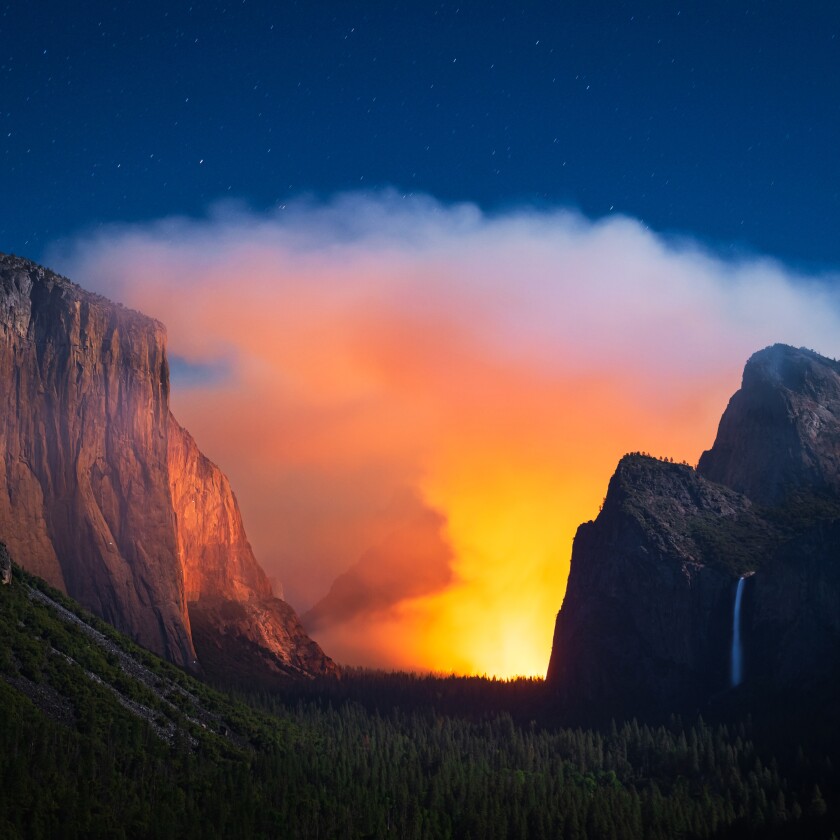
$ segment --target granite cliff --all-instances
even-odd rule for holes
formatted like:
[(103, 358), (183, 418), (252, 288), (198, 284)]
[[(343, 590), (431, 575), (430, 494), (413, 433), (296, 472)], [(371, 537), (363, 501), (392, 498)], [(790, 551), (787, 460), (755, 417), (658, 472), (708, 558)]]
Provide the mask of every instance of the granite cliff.
[(193, 438), (170, 414), (168, 460), (177, 545), (193, 639), (203, 669), (218, 677), (243, 676), (256, 673), (271, 674), (335, 673), (336, 668), (315, 642), (308, 637), (295, 612), (288, 604), (273, 595), (270, 582), (256, 560), (245, 533), (237, 501), (227, 478), (216, 465), (200, 452)]
[[(181, 665), (200, 669), (191, 627), (192, 612), (199, 612), (203, 638), (246, 639), (280, 669), (319, 673), (334, 670), (332, 662), (301, 631), (291, 608), (276, 599), (246, 540), (236, 500), (225, 477), (170, 415), (165, 329), (159, 322), (106, 300), (27, 260), (0, 254), (0, 396), (6, 409), (0, 431), (0, 533), (19, 564), (73, 597), (148, 648)], [(238, 625), (209, 623), (199, 605), (206, 601), (237, 604), (249, 617)]]
[(840, 495), (840, 363), (820, 356), (812, 351), (777, 344), (753, 355), (745, 366), (741, 388), (733, 396), (723, 415), (713, 448), (701, 455), (698, 469), (706, 478), (742, 492), (758, 503), (780, 505), (793, 493), (803, 491)]
[(547, 682), (564, 704), (612, 713), (646, 713), (701, 707), (732, 692), (730, 668), (736, 586), (740, 577), (746, 578), (739, 626), (743, 639), (744, 679), (737, 691), (764, 697), (799, 691), (834, 680), (840, 672), (840, 389), (840, 365), (811, 351), (776, 345), (755, 354), (746, 365), (742, 385), (725, 410), (714, 446), (701, 457), (698, 469), (640, 455), (626, 456), (619, 464), (597, 520), (581, 525), (575, 538), (566, 595), (557, 619)]

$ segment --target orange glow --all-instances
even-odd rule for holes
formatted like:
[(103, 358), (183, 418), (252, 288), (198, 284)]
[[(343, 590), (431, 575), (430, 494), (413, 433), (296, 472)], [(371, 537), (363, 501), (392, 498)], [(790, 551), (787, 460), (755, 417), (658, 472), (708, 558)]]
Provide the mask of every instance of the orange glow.
[(72, 274), (86, 284), (99, 278), (98, 290), (165, 321), (172, 353), (197, 364), (225, 359), (230, 375), (217, 382), (173, 385), (174, 414), (232, 480), (257, 557), (270, 574), (279, 577), (293, 606), (303, 613), (325, 595), (335, 579), (406, 523), (394, 499), (407, 491), (442, 517), (452, 574), (419, 575), (411, 595), (372, 607), (314, 632), (328, 653), (345, 663), (501, 676), (545, 674), (556, 614), (563, 599), (574, 533), (580, 523), (596, 516), (615, 465), (624, 452), (640, 450), (693, 463), (714, 438), (717, 422), (749, 353), (775, 340), (814, 344), (795, 331), (800, 323), (829, 343), (840, 331), (814, 292), (799, 293), (782, 277), (747, 266), (740, 274), (699, 254), (671, 252), (627, 219), (600, 228), (548, 218), (465, 222), (454, 210), (437, 228), (425, 217), (408, 220), (425, 238), (379, 238), (377, 226), (386, 215), (372, 208), (376, 223), (358, 240), (297, 249), (279, 222), (268, 237), (256, 223), (189, 228), (180, 239), (141, 229), (87, 246)]

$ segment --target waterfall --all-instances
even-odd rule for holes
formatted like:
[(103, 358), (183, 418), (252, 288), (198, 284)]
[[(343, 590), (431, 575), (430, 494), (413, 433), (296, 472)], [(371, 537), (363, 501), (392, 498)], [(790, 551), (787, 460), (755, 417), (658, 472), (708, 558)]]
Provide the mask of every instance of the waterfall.
[(743, 655), (741, 637), (740, 617), (743, 592), (745, 581), (745, 577), (740, 577), (736, 590), (733, 613), (733, 622), (731, 656), (731, 686), (736, 687), (742, 682), (743, 676)]

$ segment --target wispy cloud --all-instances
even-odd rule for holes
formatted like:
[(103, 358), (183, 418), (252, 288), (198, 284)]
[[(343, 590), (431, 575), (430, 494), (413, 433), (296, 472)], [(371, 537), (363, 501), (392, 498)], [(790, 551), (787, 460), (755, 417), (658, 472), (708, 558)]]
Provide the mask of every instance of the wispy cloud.
[(289, 601), (304, 610), (325, 594), (335, 578), (404, 525), (392, 501), (407, 489), (446, 522), (442, 537), (451, 551), (451, 574), (421, 593), (409, 588), (386, 611), (353, 617), (354, 649), (360, 661), (495, 673), (542, 672), (547, 662), (554, 615), (562, 599), (576, 524), (595, 515), (616, 460), (626, 450), (644, 450), (694, 462), (712, 440), (718, 419), (750, 353), (775, 341), (808, 346), (831, 356), (840, 353), (840, 308), (828, 278), (804, 277), (766, 258), (724, 260), (691, 240), (662, 240), (633, 219), (614, 217), (594, 223), (573, 212), (520, 210), (488, 217), (472, 205), (446, 206), (428, 198), (350, 194), (325, 204), (301, 202), (269, 214), (255, 214), (234, 205), (219, 206), (205, 219), (167, 219), (153, 224), (113, 227), (56, 246), (49, 263), (83, 284), (165, 321), (172, 354), (193, 378), (171, 394), (175, 413), (233, 480), (259, 560), (283, 580)]

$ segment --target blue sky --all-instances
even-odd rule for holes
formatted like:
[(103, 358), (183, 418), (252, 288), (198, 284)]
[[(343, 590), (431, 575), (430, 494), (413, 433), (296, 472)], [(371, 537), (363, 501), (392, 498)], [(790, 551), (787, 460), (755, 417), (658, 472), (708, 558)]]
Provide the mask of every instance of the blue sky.
[(760, 252), (804, 268), (825, 269), (840, 265), (840, 153), (840, 4), (763, 2), (645, 3), (352, 2), (152, 2), (0, 3), (0, 249), (40, 259), (53, 241), (111, 222), (141, 222), (177, 214), (200, 216), (216, 201), (233, 198), (260, 212), (307, 195), (326, 200), (338, 192), (393, 187), (400, 193), (427, 194), (442, 202), (470, 201), (491, 212), (522, 206), (575, 208), (593, 220), (615, 212), (636, 218), (655, 231), (691, 235), (727, 253)]

